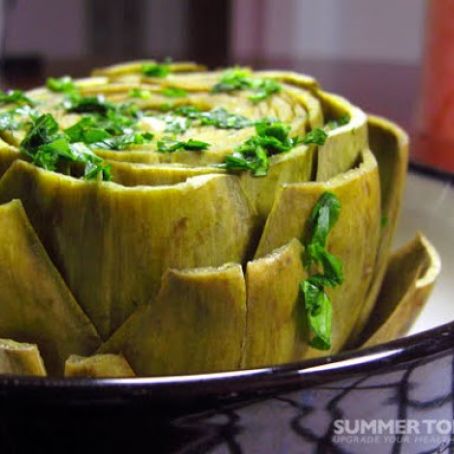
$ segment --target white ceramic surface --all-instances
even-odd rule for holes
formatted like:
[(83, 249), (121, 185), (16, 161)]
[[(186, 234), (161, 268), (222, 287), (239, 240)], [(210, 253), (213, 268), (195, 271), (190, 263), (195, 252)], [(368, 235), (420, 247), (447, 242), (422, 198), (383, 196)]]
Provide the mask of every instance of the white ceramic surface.
[(419, 332), (454, 320), (454, 186), (444, 181), (431, 177), (411, 172), (408, 176), (401, 215), (395, 238), (395, 248), (411, 239), (419, 229), (432, 243), (440, 254), (442, 265), (442, 270), (437, 283), (427, 304), (409, 334)]

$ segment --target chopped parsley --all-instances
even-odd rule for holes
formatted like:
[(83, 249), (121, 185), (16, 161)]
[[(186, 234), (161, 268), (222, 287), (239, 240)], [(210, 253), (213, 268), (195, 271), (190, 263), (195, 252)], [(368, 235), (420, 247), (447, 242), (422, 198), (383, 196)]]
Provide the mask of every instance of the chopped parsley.
[(91, 146), (95, 149), (125, 150), (129, 145), (139, 145), (150, 142), (153, 138), (153, 134), (134, 132), (132, 128), (118, 129), (110, 128), (108, 120), (105, 122), (98, 117), (92, 116), (85, 116), (78, 122), (64, 131), (71, 142), (81, 142)]
[(222, 74), (219, 82), (212, 87), (212, 91), (217, 93), (220, 92), (229, 92), (233, 91), (246, 89), (250, 88), (251, 75), (251, 71), (246, 68), (235, 67), (225, 70)]
[(324, 145), (328, 136), (328, 135), (323, 129), (319, 128), (314, 128), (314, 129), (307, 133), (304, 137), (302, 141), (305, 145), (311, 144)]
[(194, 106), (188, 105), (186, 106), (179, 106), (173, 109), (174, 113), (194, 120), (198, 119), (201, 113), (201, 110)]
[(262, 101), (268, 98), (272, 95), (281, 91), (282, 87), (278, 82), (272, 79), (267, 79), (264, 78), (260, 79), (253, 79), (251, 82), (251, 88), (253, 92), (249, 97), (252, 102), (257, 103)]
[(250, 126), (254, 124), (254, 122), (245, 117), (241, 115), (229, 112), (223, 107), (219, 107), (212, 110), (208, 112), (201, 112), (198, 116), (199, 121), (203, 125), (210, 125), (220, 129), (242, 129)]
[(235, 149), (233, 154), (226, 157), (224, 163), (220, 165), (229, 170), (249, 170), (253, 176), (263, 176), (267, 175), (269, 164), (269, 157), (275, 154), (286, 152), (302, 142), (299, 137), (289, 137), (290, 126), (282, 122), (268, 119), (255, 123), (256, 135), (246, 140), (245, 142)]
[(128, 103), (114, 104), (108, 101), (102, 95), (85, 97), (77, 94), (68, 96), (65, 99), (63, 105), (68, 112), (75, 112), (85, 114), (83, 118), (83, 122), (78, 124), (79, 130), (82, 126), (84, 130), (88, 128), (103, 130), (110, 135), (129, 135), (133, 133), (136, 128), (138, 120), (143, 116), (143, 113), (136, 104)]
[(231, 113), (221, 106), (210, 111), (202, 111), (197, 107), (187, 105), (189, 106), (179, 106), (173, 109), (174, 114), (182, 116), (192, 120), (197, 120), (200, 125), (206, 125), (213, 126), (220, 129), (240, 129), (254, 125), (255, 122), (239, 114)]
[(209, 148), (210, 144), (206, 142), (198, 140), (190, 139), (187, 141), (177, 141), (170, 138), (164, 138), (159, 140), (157, 144), (157, 151), (166, 153), (173, 152), (179, 150), (198, 151), (205, 150)]
[(158, 64), (160, 63), (147, 63), (142, 65), (141, 70), (142, 74), (143, 74), (148, 77), (164, 78), (165, 77), (171, 72), (171, 70), (170, 66), (166, 63)]
[(64, 108), (69, 112), (78, 113), (93, 113), (106, 114), (110, 110), (114, 109), (115, 107), (112, 103), (108, 102), (103, 95), (89, 96), (82, 96), (78, 94), (74, 93), (66, 97), (63, 103)]
[(129, 92), (129, 96), (132, 98), (144, 99), (148, 99), (151, 97), (151, 93), (149, 90), (138, 88), (132, 88)]
[(310, 344), (316, 349), (327, 350), (331, 348), (332, 303), (325, 291), (325, 287), (334, 287), (342, 284), (344, 280), (342, 262), (338, 258), (327, 251), (326, 246), (328, 235), (338, 219), (341, 207), (340, 202), (332, 192), (325, 192), (321, 196), (314, 207), (307, 221), (309, 234), (305, 246), (303, 261), (305, 267), (309, 273), (309, 277), (300, 284), (308, 319), (309, 328), (313, 335)]
[(15, 130), (19, 128), (20, 124), (15, 117), (12, 111), (8, 111), (6, 112), (2, 112), (0, 115), (0, 131), (11, 130)]
[(170, 86), (162, 89), (161, 93), (165, 96), (171, 98), (180, 98), (187, 97), (188, 94), (187, 91), (181, 88), (175, 87), (170, 87)]
[(89, 147), (82, 142), (72, 143), (67, 135), (60, 131), (58, 123), (51, 114), (44, 114), (32, 120), (30, 128), (20, 145), (20, 151), (31, 159), (34, 164), (45, 169), (53, 171), (58, 171), (61, 165), (72, 163), (84, 164), (84, 178), (88, 180), (97, 179), (110, 180), (110, 166), (104, 163), (103, 159), (95, 155)]
[(350, 115), (346, 114), (338, 118), (339, 119), (329, 121), (325, 126), (324, 130), (330, 131), (345, 125), (349, 123), (350, 119)]
[(40, 114), (33, 108), (28, 105), (23, 105), (0, 113), (0, 131), (10, 130), (10, 131), (19, 129), (25, 125), (28, 121), (28, 117), (36, 117)]
[(9, 103), (22, 105), (25, 104), (30, 106), (35, 105), (35, 102), (25, 95), (25, 93), (21, 90), (9, 90), (5, 92), (0, 91), (0, 104), (9, 104)]
[(282, 88), (280, 83), (273, 79), (265, 78), (253, 78), (251, 71), (246, 68), (235, 67), (235, 68), (228, 69), (222, 73), (220, 80), (212, 88), (212, 92), (216, 93), (225, 92), (230, 92), (240, 90), (247, 90), (252, 92), (248, 99), (254, 103), (260, 102), (268, 98), (272, 95), (281, 91)]
[(119, 150), (123, 150), (127, 148), (131, 145), (140, 145), (148, 143), (153, 139), (153, 134), (149, 133), (134, 133), (130, 134), (126, 134), (117, 136), (108, 137), (92, 144), (92, 148), (97, 149)]
[(78, 91), (71, 77), (69, 76), (64, 76), (60, 78), (47, 78), (46, 85), (48, 89), (54, 92), (65, 93), (65, 94), (74, 93)]
[(177, 116), (171, 114), (163, 115), (163, 119), (166, 125), (165, 130), (166, 133), (181, 134), (187, 131), (191, 125), (190, 120), (186, 118)]

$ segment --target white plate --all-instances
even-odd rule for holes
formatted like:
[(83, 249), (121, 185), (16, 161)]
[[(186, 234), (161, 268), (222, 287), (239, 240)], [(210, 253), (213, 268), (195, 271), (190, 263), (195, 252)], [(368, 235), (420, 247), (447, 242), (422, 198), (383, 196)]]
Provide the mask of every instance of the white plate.
[(402, 211), (394, 242), (394, 248), (411, 239), (418, 230), (422, 232), (436, 248), (440, 255), (442, 264), (442, 270), (436, 285), (428, 302), (409, 334), (419, 332), (454, 320), (454, 187), (451, 183), (435, 178), (416, 173), (409, 173), (407, 181)]

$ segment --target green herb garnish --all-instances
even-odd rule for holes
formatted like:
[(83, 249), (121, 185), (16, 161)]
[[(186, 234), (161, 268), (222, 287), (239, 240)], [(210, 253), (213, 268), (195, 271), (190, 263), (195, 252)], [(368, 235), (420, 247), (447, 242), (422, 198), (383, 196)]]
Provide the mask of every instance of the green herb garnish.
[(186, 132), (189, 128), (191, 124), (189, 119), (176, 116), (169, 114), (164, 115), (163, 119), (166, 124), (165, 131), (166, 133), (179, 134)]
[(180, 98), (185, 97), (188, 95), (187, 91), (181, 88), (175, 87), (165, 87), (161, 92), (164, 96), (172, 98)]
[(148, 90), (137, 88), (132, 88), (129, 92), (129, 96), (133, 98), (145, 99), (149, 99), (151, 96), (151, 92)]
[(323, 129), (319, 128), (316, 128), (306, 134), (302, 140), (303, 144), (311, 144), (324, 145), (328, 136), (328, 135)]
[(330, 121), (326, 124), (324, 128), (326, 131), (330, 131), (334, 129), (338, 128), (349, 123), (350, 119), (350, 115), (346, 114), (338, 118), (338, 119)]
[(74, 93), (78, 90), (77, 89), (71, 77), (69, 76), (64, 76), (60, 78), (47, 78), (46, 85), (48, 89), (54, 92), (67, 93), (65, 94)]
[(59, 130), (59, 125), (51, 114), (44, 114), (32, 120), (30, 128), (20, 145), (20, 151), (31, 159), (34, 164), (45, 169), (53, 171), (57, 171), (60, 165), (71, 163), (79, 163), (84, 165), (84, 179), (97, 179), (110, 180), (110, 166), (106, 165), (102, 159), (94, 154), (84, 143), (72, 143), (67, 135)]
[(64, 99), (63, 105), (65, 109), (69, 112), (80, 113), (93, 113), (106, 114), (110, 110), (115, 109), (115, 106), (111, 103), (107, 101), (103, 95), (91, 96), (82, 96), (78, 94), (71, 94)]
[(164, 110), (168, 112), (171, 111), (174, 115), (168, 114), (164, 118), (167, 124), (166, 132), (171, 132), (178, 133), (186, 131), (190, 127), (191, 123), (185, 122), (177, 116), (183, 117), (192, 121), (196, 121), (199, 125), (208, 126), (213, 126), (220, 129), (240, 129), (254, 125), (256, 123), (241, 115), (229, 112), (223, 107), (216, 108), (210, 111), (201, 111), (198, 107), (188, 105), (188, 106), (169, 107)]
[(97, 149), (122, 150), (126, 149), (131, 145), (140, 145), (148, 143), (153, 139), (153, 134), (149, 133), (134, 133), (132, 134), (126, 134), (118, 136), (114, 136), (106, 138), (98, 142), (92, 143), (92, 148)]
[(210, 144), (206, 142), (198, 140), (190, 139), (187, 141), (177, 141), (170, 138), (164, 138), (159, 140), (157, 144), (157, 150), (160, 152), (174, 152), (178, 150), (198, 151), (205, 150), (209, 148)]
[(170, 110), (173, 110), (175, 114), (183, 116), (194, 120), (199, 118), (202, 111), (198, 108), (194, 106), (189, 105), (187, 106), (179, 106)]
[(0, 114), (0, 129), (1, 131), (10, 130), (15, 130), (19, 128), (20, 124), (15, 118), (15, 117), (12, 111), (7, 111), (9, 112), (4, 112)]
[(226, 157), (224, 163), (220, 165), (229, 170), (249, 170), (255, 176), (263, 176), (267, 175), (269, 164), (269, 157), (275, 154), (286, 152), (302, 142), (299, 137), (289, 138), (290, 126), (282, 122), (265, 119), (256, 123), (255, 126), (257, 135), (250, 138), (241, 145), (235, 149), (233, 154)]
[(197, 116), (202, 125), (210, 125), (220, 129), (240, 129), (251, 126), (254, 122), (245, 117), (241, 115), (229, 112), (224, 108), (220, 107), (212, 110), (208, 112), (202, 112)]
[(272, 95), (281, 91), (282, 87), (278, 82), (272, 79), (253, 79), (251, 82), (251, 88), (253, 92), (248, 99), (255, 103), (260, 102), (268, 98)]
[(142, 64), (141, 71), (145, 76), (150, 77), (164, 78), (165, 77), (171, 72), (171, 69), (169, 65), (165, 63), (161, 64), (157, 63), (147, 63), (143, 65)]
[(331, 348), (331, 325), (332, 309), (330, 300), (325, 291), (325, 287), (334, 287), (342, 284), (344, 279), (341, 261), (327, 251), (326, 246), (328, 235), (338, 219), (341, 207), (339, 200), (333, 193), (324, 192), (314, 207), (308, 220), (308, 239), (305, 243), (305, 250), (303, 260), (304, 265), (311, 276), (300, 284), (308, 317), (309, 327), (314, 336), (310, 344), (315, 348), (326, 350)]
[(12, 103), (21, 105), (24, 104), (31, 105), (35, 105), (35, 102), (25, 95), (25, 93), (21, 90), (10, 90), (6, 92), (0, 91), (0, 104), (7, 104)]
[(112, 136), (106, 129), (99, 127), (95, 118), (90, 116), (86, 116), (72, 126), (66, 129), (65, 132), (69, 139), (72, 143), (77, 142), (82, 142), (86, 144), (90, 144), (101, 141)]
[(311, 278), (310, 278), (303, 281), (300, 285), (300, 289), (304, 297), (305, 306), (307, 314), (308, 323), (311, 331), (313, 332), (314, 336), (310, 343), (311, 346), (320, 350), (329, 350), (331, 347), (332, 310), (332, 305), (328, 296), (323, 289), (318, 283), (314, 283)]
[(230, 92), (238, 90), (248, 90), (253, 92), (248, 99), (255, 103), (265, 100), (272, 95), (281, 91), (281, 85), (275, 79), (261, 78), (253, 78), (251, 71), (246, 68), (234, 67), (223, 72), (219, 82), (212, 87), (212, 92), (218, 93), (221, 92)]

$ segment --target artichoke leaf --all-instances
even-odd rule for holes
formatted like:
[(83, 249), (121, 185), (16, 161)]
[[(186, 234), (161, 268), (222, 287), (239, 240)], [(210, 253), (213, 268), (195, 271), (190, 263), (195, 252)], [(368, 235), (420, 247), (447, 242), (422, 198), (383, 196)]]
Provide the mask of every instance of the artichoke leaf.
[(357, 343), (357, 337), (366, 324), (376, 301), (386, 270), (386, 265), (399, 215), (407, 169), (409, 143), (407, 134), (393, 123), (382, 118), (369, 115), (369, 140), (371, 149), (377, 159), (380, 178), (381, 200), (381, 208), (382, 212), (380, 238), (373, 278), (356, 324), (353, 328), (349, 342), (350, 346)]
[(16, 200), (0, 206), (0, 261), (1, 265), (0, 270), (0, 336), (22, 342), (37, 343), (49, 372), (53, 374), (62, 374), (65, 359), (71, 354), (90, 354), (100, 345), (100, 339), (95, 329), (75, 300), (52, 263), (29, 222), (20, 201)]
[(249, 368), (267, 365), (278, 364), (294, 361), (302, 358), (308, 345), (308, 335), (306, 327), (304, 307), (299, 295), (299, 284), (306, 276), (301, 259), (303, 248), (301, 244), (296, 238), (286, 245), (261, 258), (248, 262), (246, 274), (247, 300), (247, 313), (245, 349), (242, 364), (243, 368)]
[(37, 376), (45, 376), (47, 375), (45, 367), (37, 346), (35, 344), (21, 343), (8, 339), (0, 339), (0, 374), (24, 375)]
[(168, 268), (186, 268), (222, 265), (229, 262), (243, 263), (248, 255), (256, 217), (234, 176), (224, 175), (204, 175), (192, 178), (183, 184), (168, 186), (140, 186), (128, 188), (111, 183), (87, 182), (37, 168), (23, 161), (16, 161), (5, 174), (0, 182), (0, 200), (5, 201), (20, 197), (30, 219), (49, 254), (78, 301), (105, 339), (140, 305), (148, 304), (159, 290), (162, 274)]
[(21, 158), (21, 155), (18, 150), (2, 141), (0, 140), (0, 179), (14, 161)]
[(348, 123), (329, 132), (329, 134), (325, 144), (318, 147), (318, 162), (316, 174), (316, 180), (321, 182), (326, 181), (342, 173), (347, 171), (356, 165), (362, 151), (368, 147), (367, 124), (367, 118), (363, 111), (356, 107), (340, 96), (318, 90), (317, 93), (323, 104), (326, 118), (337, 118), (343, 115), (348, 115), (349, 119)]
[(112, 178), (117, 183), (126, 186), (137, 186), (144, 185), (148, 186), (171, 185), (184, 182), (189, 178), (196, 176), (217, 173), (222, 174), (226, 172), (222, 169), (214, 167), (190, 167), (180, 164), (159, 164), (153, 165), (137, 163), (132, 163), (116, 161), (110, 161)]
[(65, 361), (65, 377), (81, 377), (102, 378), (106, 377), (113, 378), (120, 378), (133, 377), (136, 375), (126, 360), (122, 355), (110, 354), (99, 354), (88, 357), (85, 357), (76, 355), (72, 355)]
[(244, 276), (240, 265), (233, 264), (215, 268), (200, 268), (185, 270), (168, 270), (163, 277), (162, 286), (156, 300), (149, 305), (138, 309), (101, 348), (100, 352), (122, 353), (139, 376), (206, 372), (237, 369), (240, 365), (246, 322), (246, 293)]
[(422, 234), (418, 234), (413, 240), (403, 246), (390, 257), (381, 289), (375, 306), (368, 323), (360, 336), (360, 343), (362, 347), (367, 347), (393, 340), (406, 334), (420, 313), (431, 292), (441, 268), (440, 259), (435, 249), (431, 244)]
[[(306, 222), (314, 206), (322, 194), (327, 191), (334, 193), (342, 204), (339, 219), (330, 233), (327, 245), (328, 251), (340, 259), (343, 265), (345, 279), (343, 284), (336, 288), (326, 290), (332, 303), (333, 311), (332, 348), (328, 353), (337, 352), (343, 347), (359, 314), (363, 300), (369, 287), (375, 263), (376, 249), (378, 244), (380, 225), (380, 192), (378, 171), (375, 158), (370, 151), (366, 150), (362, 153), (362, 160), (357, 167), (324, 183), (317, 182), (285, 184), (278, 193), (273, 207), (265, 225), (256, 253), (255, 258), (262, 257), (288, 242), (293, 238), (305, 238)], [(320, 350), (310, 349), (303, 356), (308, 357), (320, 356)]]

